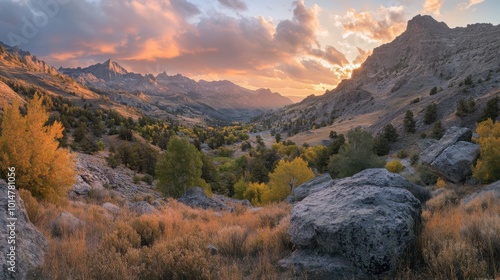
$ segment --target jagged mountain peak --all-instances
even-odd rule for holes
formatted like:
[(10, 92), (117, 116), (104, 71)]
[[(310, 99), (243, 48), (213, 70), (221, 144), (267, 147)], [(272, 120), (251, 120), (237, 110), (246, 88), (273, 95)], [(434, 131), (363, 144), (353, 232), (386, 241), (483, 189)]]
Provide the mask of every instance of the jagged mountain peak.
[(101, 66), (105, 69), (109, 71), (110, 71), (121, 74), (127, 74), (128, 72), (125, 68), (121, 66), (117, 63), (111, 59), (106, 60)]
[(406, 30), (410, 32), (415, 30), (416, 29), (423, 29), (428, 30), (432, 32), (449, 30), (450, 29), (447, 25), (447, 24), (443, 22), (439, 22), (429, 15), (418, 15), (409, 20), (408, 23), (407, 28)]

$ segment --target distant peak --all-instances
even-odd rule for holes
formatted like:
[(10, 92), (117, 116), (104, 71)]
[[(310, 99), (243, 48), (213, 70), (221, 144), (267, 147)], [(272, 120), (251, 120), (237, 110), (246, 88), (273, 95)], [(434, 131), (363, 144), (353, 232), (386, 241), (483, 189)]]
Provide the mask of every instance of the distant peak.
[(439, 22), (435, 20), (432, 16), (426, 15), (417, 15), (408, 22), (407, 30), (418, 29), (440, 30), (444, 30), (443, 29), (447, 30), (450, 28), (443, 22)]

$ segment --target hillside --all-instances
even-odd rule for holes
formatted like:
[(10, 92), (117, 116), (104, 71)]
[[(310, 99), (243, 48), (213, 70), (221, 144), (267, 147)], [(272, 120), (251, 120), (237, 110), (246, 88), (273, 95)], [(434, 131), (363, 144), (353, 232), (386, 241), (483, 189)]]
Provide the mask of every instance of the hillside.
[(267, 110), (281, 107), (292, 104), (291, 100), (267, 89), (250, 90), (239, 86), (227, 80), (210, 82), (202, 80), (198, 82), (187, 77), (177, 74), (171, 76), (164, 72), (155, 76), (151, 74), (143, 75), (130, 72), (110, 59), (105, 62), (89, 66), (90, 67), (73, 69), (60, 67), (59, 71), (73, 78), (82, 84), (103, 91), (111, 100), (141, 108), (150, 115), (160, 117), (167, 112), (174, 114), (180, 114), (191, 117), (211, 117), (219, 120), (234, 121), (247, 121)]
[[(328, 136), (329, 131), (345, 132), (354, 127), (361, 126), (375, 133), (379, 132), (387, 123), (392, 123), (401, 133), (403, 129), (403, 118), (407, 110), (411, 110), (415, 116), (417, 133), (427, 132), (433, 127), (423, 123), (423, 112), (428, 105), (437, 104), (438, 118), (446, 128), (453, 125), (472, 127), (489, 99), (500, 94), (500, 27), (489, 24), (477, 24), (451, 29), (443, 22), (438, 22), (431, 17), (418, 15), (409, 21), (406, 30), (394, 40), (375, 49), (370, 57), (353, 73), (351, 78), (343, 81), (334, 89), (327, 91), (323, 96), (310, 96), (303, 101), (266, 114), (259, 119), (262, 123), (296, 136), (290, 138), (297, 142), (317, 143)], [(458, 101), (473, 98), (476, 104), (476, 110), (467, 116), (459, 117), (455, 115)], [(437, 94), (429, 95), (434, 87)]]

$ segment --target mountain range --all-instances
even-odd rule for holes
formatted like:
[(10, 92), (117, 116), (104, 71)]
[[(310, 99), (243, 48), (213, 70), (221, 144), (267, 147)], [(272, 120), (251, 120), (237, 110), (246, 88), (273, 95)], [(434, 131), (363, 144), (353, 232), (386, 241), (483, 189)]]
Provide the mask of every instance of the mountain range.
[(155, 76), (151, 74), (144, 75), (130, 72), (116, 62), (110, 59), (103, 63), (99, 63), (85, 68), (58, 68), (59, 72), (73, 78), (78, 82), (82, 84), (98, 90), (114, 101), (141, 108), (157, 117), (161, 117), (163, 111), (195, 118), (200, 117), (211, 117), (218, 120), (245, 121), (262, 113), (267, 110), (281, 107), (292, 104), (291, 100), (267, 89), (249, 90), (226, 80), (209, 82), (204, 80), (196, 81), (180, 74), (168, 75), (165, 71)]
[(143, 114), (153, 117), (161, 118), (165, 117), (197, 123), (227, 123), (237, 121), (248, 121), (268, 110), (292, 104), (291, 100), (267, 89), (250, 90), (237, 85), (229, 81), (196, 81), (179, 74), (170, 76), (164, 72), (154, 76), (150, 74), (144, 75), (130, 72), (110, 59), (103, 63), (99, 63), (85, 68), (54, 68), (30, 53), (22, 50), (17, 47), (11, 47), (0, 42), (0, 75), (5, 81), (0, 81), (1, 99), (10, 101), (16, 98), (22, 99), (4, 83), (8, 80), (13, 81), (29, 87), (34, 86), (45, 90), (52, 94), (65, 97), (82, 106), (86, 102), (105, 109), (114, 109), (126, 116), (136, 117)]
[[(473, 127), (488, 100), (500, 94), (500, 27), (489, 24), (473, 24), (466, 27), (450, 28), (443, 22), (438, 22), (430, 16), (418, 15), (409, 21), (406, 30), (393, 41), (376, 48), (359, 69), (354, 70), (351, 78), (343, 81), (335, 88), (320, 96), (310, 96), (301, 102), (265, 114), (259, 120), (270, 127), (287, 132), (298, 142), (310, 141), (312, 143), (328, 138), (328, 133), (332, 130), (343, 133), (357, 126), (363, 127), (375, 133), (380, 132), (387, 123), (391, 123), (402, 133), (404, 115), (409, 109), (414, 114), (418, 133), (427, 133), (433, 126), (424, 123), (423, 118), (425, 109), (432, 104), (436, 104), (438, 119), (446, 126), (456, 125)], [(458, 103), (464, 99), (476, 101), (476, 110), (468, 115), (459, 117), (455, 114)]]

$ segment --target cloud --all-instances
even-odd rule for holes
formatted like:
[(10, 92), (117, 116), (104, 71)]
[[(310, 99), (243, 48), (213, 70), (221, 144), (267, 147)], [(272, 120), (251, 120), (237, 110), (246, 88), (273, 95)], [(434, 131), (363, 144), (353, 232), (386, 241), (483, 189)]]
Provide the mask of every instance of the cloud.
[[(433, 13), (434, 15), (439, 16), (440, 14), (440, 10), (443, 4), (444, 0), (425, 0), (424, 5), (424, 13)], [(472, 0), (470, 1), (475, 1), (473, 0)]]
[(176, 11), (180, 12), (183, 16), (187, 17), (192, 16), (199, 14), (200, 14), (200, 11), (197, 6), (185, 0), (170, 0), (171, 4)]
[(362, 64), (372, 53), (374, 51), (370, 50), (366, 51), (358, 47), (357, 48), (359, 55), (354, 59), (353, 64), (358, 65)]
[[(343, 53), (332, 46), (322, 47), (318, 42), (318, 14), (320, 10), (319, 6), (306, 7), (303, 0), (294, 1), (292, 18), (277, 22), (263, 17), (233, 17), (213, 11), (204, 15), (197, 6), (187, 0), (108, 0), (104, 1), (71, 1), (64, 5), (56, 15), (49, 17), (47, 24), (39, 28), (36, 35), (19, 46), (31, 51), (55, 66), (73, 67), (86, 66), (112, 58), (131, 71), (145, 73), (166, 71), (170, 74), (180, 73), (192, 77), (215, 77), (223, 79), (230, 78), (256, 88), (262, 82), (277, 87), (312, 90), (304, 93), (309, 95), (314, 87), (309, 83), (334, 85), (347, 75), (340, 68), (349, 63)], [(36, 8), (28, 7), (22, 2), (7, 2), (0, 14), (0, 40), (9, 43), (7, 34), (12, 33), (22, 34), (23, 17), (32, 20), (36, 10), (41, 10), (37, 3), (43, 0), (31, 0)], [(221, 1), (241, 9), (243, 1)]]
[(468, 0), (468, 3), (464, 3), (459, 6), (463, 9), (468, 9), (475, 5), (477, 5), (484, 2), (484, 0)]
[(218, 0), (219, 3), (224, 6), (231, 9), (238, 10), (247, 10), (248, 8), (246, 4), (243, 1), (239, 0)]
[(392, 40), (406, 28), (406, 23), (403, 6), (393, 6), (389, 7), (381, 7), (375, 12), (362, 12), (358, 13), (355, 9), (351, 9), (343, 16), (336, 16), (336, 24), (343, 27), (343, 35), (345, 38), (352, 35), (356, 36), (369, 42), (387, 42)]

